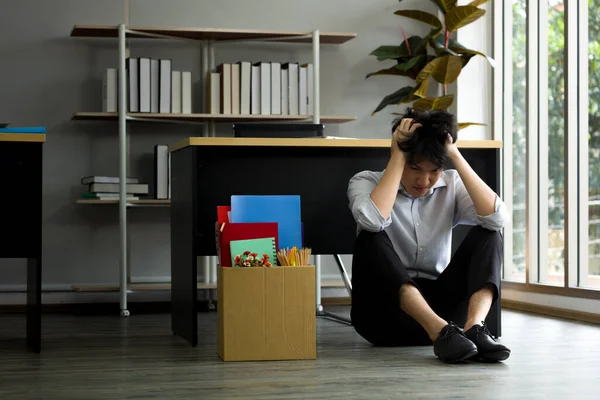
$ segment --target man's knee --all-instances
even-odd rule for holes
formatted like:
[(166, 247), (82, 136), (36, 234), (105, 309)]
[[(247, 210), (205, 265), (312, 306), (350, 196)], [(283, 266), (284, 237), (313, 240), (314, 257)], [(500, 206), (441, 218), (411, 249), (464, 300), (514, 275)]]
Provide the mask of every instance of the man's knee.
[(387, 247), (391, 245), (391, 241), (388, 235), (385, 231), (374, 232), (363, 230), (358, 234), (355, 243), (354, 254), (359, 253), (363, 253), (365, 250), (370, 252), (377, 248)]
[(483, 227), (479, 225), (472, 227), (468, 233), (466, 239), (473, 240), (479, 242), (489, 242), (498, 246), (502, 246), (503, 242), (502, 234), (498, 231), (490, 230)]

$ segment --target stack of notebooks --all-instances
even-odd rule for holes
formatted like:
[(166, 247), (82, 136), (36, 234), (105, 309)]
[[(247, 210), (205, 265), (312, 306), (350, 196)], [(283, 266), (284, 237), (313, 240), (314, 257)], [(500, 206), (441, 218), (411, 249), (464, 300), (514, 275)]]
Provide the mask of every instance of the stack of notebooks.
[[(173, 70), (171, 59), (153, 59), (145, 57), (128, 58), (126, 64), (127, 112), (192, 114), (192, 107), (191, 72)], [(107, 68), (103, 76), (102, 97), (103, 112), (118, 112), (118, 68)]]
[[(217, 207), (218, 218), (216, 226), (216, 243), (220, 266), (224, 267), (247, 266), (277, 266), (277, 253), (278, 249), (303, 248), (303, 240), (301, 217), (300, 195), (233, 195), (231, 199), (231, 205)], [(252, 262), (258, 259), (261, 261), (257, 264)]]
[[(86, 199), (101, 200), (115, 200), (119, 199), (120, 190), (119, 177), (111, 176), (89, 176), (81, 179), (81, 184), (87, 188), (87, 192), (82, 193), (81, 197)], [(131, 177), (126, 180), (127, 200), (139, 200), (139, 195), (148, 195), (148, 184), (144, 183), (140, 183), (139, 178)]]

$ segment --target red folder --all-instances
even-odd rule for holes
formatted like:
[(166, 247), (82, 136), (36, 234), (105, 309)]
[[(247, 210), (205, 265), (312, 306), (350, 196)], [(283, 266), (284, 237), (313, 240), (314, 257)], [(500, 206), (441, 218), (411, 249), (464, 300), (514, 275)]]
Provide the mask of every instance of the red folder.
[(231, 206), (217, 206), (218, 222), (220, 227), (223, 223), (225, 223), (229, 222), (228, 214), (231, 210)]
[[(225, 222), (224, 224), (219, 224), (218, 237), (219, 235), (219, 262), (221, 266), (227, 267), (231, 267), (231, 259), (230, 242), (234, 240), (255, 239), (273, 237), (275, 238), (276, 248), (279, 249), (278, 244), (278, 222), (234, 223)], [(275, 265), (277, 261), (271, 260), (272, 264)]]

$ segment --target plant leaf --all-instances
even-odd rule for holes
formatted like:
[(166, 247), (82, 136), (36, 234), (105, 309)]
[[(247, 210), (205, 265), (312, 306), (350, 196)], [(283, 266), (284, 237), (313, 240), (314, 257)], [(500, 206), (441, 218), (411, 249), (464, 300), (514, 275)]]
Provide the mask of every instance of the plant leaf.
[(404, 62), (400, 62), (394, 67), (401, 71), (406, 71), (414, 67), (424, 56), (423, 55), (419, 55), (417, 56), (412, 58)]
[(438, 57), (440, 57), (446, 54), (450, 54), (453, 55), (458, 56), (458, 53), (457, 53), (449, 47), (450, 48), (445, 47), (444, 37), (440, 37), (433, 37), (429, 38), (429, 43), (432, 48), (435, 52)]
[[(453, 39), (449, 40), (448, 48), (454, 52), (459, 55), (468, 55), (466, 54), (474, 55), (478, 55), (486, 58), (492, 67), (496, 67), (496, 63), (494, 59), (478, 51), (472, 50), (465, 47), (457, 41)], [(437, 37), (429, 40), (430, 45), (437, 52), (437, 48), (444, 48), (444, 37)]]
[(415, 35), (407, 38), (411, 51), (410, 55), (406, 46), (406, 42), (403, 40), (400, 46), (400, 57), (405, 58), (409, 58), (421, 54), (425, 55), (428, 52), (426, 47), (427, 41), (423, 38)]
[(458, 123), (457, 125), (457, 129), (460, 130), (470, 126), (487, 126), (487, 125), (483, 123), (468, 122), (464, 122), (462, 123)]
[(438, 109), (444, 110), (448, 108), (453, 103), (454, 97), (453, 95), (448, 95), (439, 97), (431, 98), (423, 98), (416, 101), (413, 105), (414, 108), (429, 110)]
[(371, 115), (375, 115), (379, 111), (389, 105), (402, 103), (403, 102), (408, 102), (412, 101), (415, 97), (413, 95), (414, 87), (407, 86), (400, 89), (395, 92), (384, 97), (380, 103), (377, 107), (372, 113)]
[(457, 1), (458, 0), (430, 0), (432, 1), (445, 13), (450, 9), (454, 7)]
[(379, 75), (387, 75), (406, 76), (415, 79), (416, 75), (416, 73), (412, 71), (402, 71), (396, 68), (396, 66), (392, 66), (392, 67), (384, 69), (379, 70), (375, 72), (370, 73), (366, 75), (365, 79), (367, 79), (372, 76)]
[(452, 55), (446, 55), (434, 59), (425, 66), (419, 73), (416, 78), (417, 84), (419, 84), (430, 76), (431, 76), (438, 82), (444, 84), (453, 83), (458, 77), (462, 69), (462, 65), (463, 61), (460, 57)]
[(421, 83), (414, 92), (414, 95), (421, 98), (425, 98), (427, 94), (428, 88), (428, 80), (425, 80), (421, 82)]
[(463, 66), (463, 68), (467, 65), (471, 58), (472, 58), (476, 55), (472, 54), (464, 54), (460, 56), (462, 60)]
[(488, 0), (473, 0), (472, 2), (468, 4), (468, 5), (477, 7), (488, 2)]
[(478, 8), (474, 6), (466, 5), (468, 6), (460, 6), (452, 8), (446, 15), (446, 28), (451, 32), (453, 32), (464, 26), (469, 24), (475, 21), (484, 15), (485, 15), (486, 11)]
[(437, 17), (432, 14), (419, 10), (399, 10), (393, 13), (402, 16), (413, 19), (418, 21), (423, 22), (432, 26), (435, 28), (442, 29), (442, 23)]
[(381, 61), (391, 59), (397, 59), (402, 57), (402, 52), (400, 46), (388, 46), (384, 45), (379, 47), (370, 53), (370, 55), (376, 56), (378, 61)]

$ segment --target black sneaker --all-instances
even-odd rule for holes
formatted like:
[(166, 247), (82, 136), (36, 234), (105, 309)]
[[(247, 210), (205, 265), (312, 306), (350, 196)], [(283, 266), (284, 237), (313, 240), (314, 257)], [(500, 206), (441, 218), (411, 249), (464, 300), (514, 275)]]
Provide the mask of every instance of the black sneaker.
[(478, 352), (477, 357), (486, 361), (503, 361), (509, 358), (511, 351), (505, 346), (496, 342), (484, 322), (480, 325), (475, 325), (465, 332), (466, 337), (472, 341), (477, 346)]
[(477, 346), (467, 338), (461, 329), (457, 325), (451, 322), (443, 328), (434, 342), (434, 354), (443, 361), (449, 363), (454, 363), (462, 361), (474, 356), (478, 353)]

